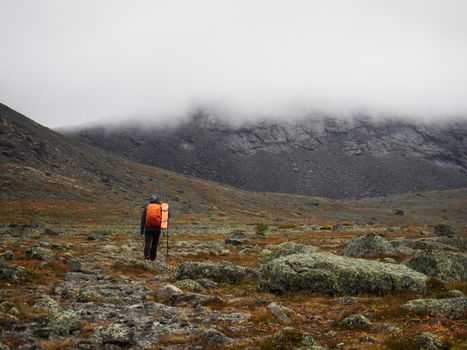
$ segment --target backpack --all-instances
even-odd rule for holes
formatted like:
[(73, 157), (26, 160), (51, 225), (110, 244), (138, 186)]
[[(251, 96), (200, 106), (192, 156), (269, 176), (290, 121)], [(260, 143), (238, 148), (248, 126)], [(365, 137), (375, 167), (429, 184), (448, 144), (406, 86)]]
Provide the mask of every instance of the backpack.
[(162, 213), (161, 206), (160, 204), (150, 203), (152, 204), (148, 204), (146, 211), (146, 224), (145, 222), (146, 227), (150, 228), (155, 227), (159, 227), (161, 226), (162, 218)]

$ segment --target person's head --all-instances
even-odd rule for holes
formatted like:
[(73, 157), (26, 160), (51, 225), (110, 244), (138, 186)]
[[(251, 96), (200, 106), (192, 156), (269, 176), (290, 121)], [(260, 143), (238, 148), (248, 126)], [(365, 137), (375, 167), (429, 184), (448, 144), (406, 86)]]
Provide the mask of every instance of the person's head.
[(156, 195), (152, 195), (149, 200), (150, 203), (153, 203), (160, 204), (160, 200), (158, 196)]

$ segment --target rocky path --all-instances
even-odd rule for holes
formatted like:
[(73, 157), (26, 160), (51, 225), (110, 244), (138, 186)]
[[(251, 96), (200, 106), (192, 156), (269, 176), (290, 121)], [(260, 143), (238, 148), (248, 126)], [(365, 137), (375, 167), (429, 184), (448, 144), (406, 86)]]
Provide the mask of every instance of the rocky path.
[(141, 259), (141, 237), (122, 233), (84, 232), (71, 235), (54, 235), (45, 231), (2, 235), (0, 267), (2, 287), (0, 293), (1, 349), (283, 349), (409, 348), (414, 345), (428, 349), (442, 349), (465, 338), (465, 318), (467, 307), (465, 276), (458, 270), (465, 271), (465, 237), (385, 237), (372, 233), (351, 241), (347, 231), (327, 237), (322, 232), (289, 233), (296, 241), (284, 241), (284, 235), (272, 233), (259, 237), (249, 232), (215, 233), (209, 228), (193, 237), (179, 233), (173, 237), (171, 255), (166, 261), (161, 250), (157, 263)]

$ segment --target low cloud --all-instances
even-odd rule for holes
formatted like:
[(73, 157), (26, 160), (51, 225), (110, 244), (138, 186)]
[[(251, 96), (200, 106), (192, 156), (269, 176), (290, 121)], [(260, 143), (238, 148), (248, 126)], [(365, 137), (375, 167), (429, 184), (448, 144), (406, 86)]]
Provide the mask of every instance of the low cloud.
[(231, 0), (169, 1), (94, 1), (88, 0), (50, 1), (3, 0), (0, 5), (0, 46), (0, 94), (2, 101), (39, 122), (52, 127), (84, 124), (93, 122), (114, 123), (123, 120), (149, 120), (158, 123), (182, 119), (199, 108), (208, 109), (235, 121), (263, 118), (297, 118), (310, 113), (321, 113), (345, 116), (361, 113), (382, 117), (394, 115), (423, 120), (467, 117), (467, 24), (465, 17), (467, 2), (461, 0), (443, 1), (410, 0), (402, 1), (301, 1), (235, 1)]

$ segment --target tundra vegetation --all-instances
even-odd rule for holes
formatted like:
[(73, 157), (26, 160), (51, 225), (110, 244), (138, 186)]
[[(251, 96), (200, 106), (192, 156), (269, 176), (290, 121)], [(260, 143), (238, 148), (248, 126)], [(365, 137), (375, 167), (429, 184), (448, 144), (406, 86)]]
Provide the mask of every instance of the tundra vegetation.
[[(0, 187), (0, 349), (390, 349), (462, 349), (466, 348), (467, 190), (463, 189), (351, 200), (331, 200), (322, 198), (269, 193), (252, 193), (131, 162), (67, 139), (0, 105)], [(148, 193), (155, 191), (172, 206), (169, 255), (166, 249), (166, 237), (161, 238), (157, 260), (153, 262), (142, 259), (142, 238), (139, 234), (139, 218)], [(267, 229), (258, 234), (258, 223)], [(396, 210), (403, 210), (405, 215), (395, 215)]]

